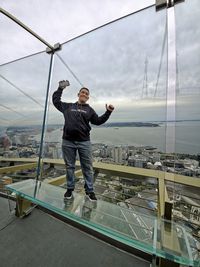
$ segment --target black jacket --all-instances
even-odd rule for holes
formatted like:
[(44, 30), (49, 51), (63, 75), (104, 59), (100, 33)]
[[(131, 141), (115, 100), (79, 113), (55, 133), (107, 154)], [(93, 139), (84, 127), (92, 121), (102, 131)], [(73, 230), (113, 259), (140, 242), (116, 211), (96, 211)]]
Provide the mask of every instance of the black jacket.
[(61, 97), (63, 90), (59, 88), (53, 93), (52, 100), (54, 105), (59, 111), (63, 113), (65, 121), (64, 127), (63, 130), (63, 139), (74, 141), (86, 141), (90, 140), (90, 132), (91, 128), (89, 123), (91, 122), (92, 124), (96, 125), (100, 125), (106, 122), (110, 116), (111, 112), (107, 110), (103, 115), (99, 117), (93, 109), (87, 104), (79, 104), (78, 102), (74, 103), (66, 103), (61, 101)]

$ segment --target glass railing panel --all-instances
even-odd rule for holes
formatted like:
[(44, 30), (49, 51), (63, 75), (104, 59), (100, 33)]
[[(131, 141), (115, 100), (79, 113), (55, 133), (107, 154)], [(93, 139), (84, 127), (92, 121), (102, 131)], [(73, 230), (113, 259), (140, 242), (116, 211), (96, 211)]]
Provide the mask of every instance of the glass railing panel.
[[(110, 118), (105, 125), (99, 126), (92, 125), (91, 137), (93, 162), (98, 162), (157, 170), (166, 170), (162, 162), (165, 158), (165, 145), (166, 141), (165, 134), (167, 66), (167, 50), (166, 11), (155, 12), (155, 7), (151, 7), (98, 29), (66, 43), (62, 45), (62, 50), (55, 54), (54, 65), (50, 95), (46, 129), (45, 135), (43, 157), (49, 159), (62, 161), (62, 138), (64, 121), (63, 114), (54, 107), (52, 101), (52, 95), (57, 88), (59, 80), (69, 80), (70, 86), (63, 90), (62, 102), (75, 103), (78, 99), (77, 94), (82, 86), (90, 88), (90, 96), (89, 103), (99, 115), (105, 113), (105, 104), (111, 103), (116, 107)], [(133, 183), (121, 186), (119, 182), (108, 194), (104, 194), (109, 185), (103, 183), (104, 177), (94, 174), (94, 188), (100, 198), (103, 193), (103, 200), (116, 203), (121, 202), (133, 197), (132, 193), (136, 191)], [(142, 192), (142, 196), (137, 201), (151, 203), (153, 213), (157, 212), (157, 202), (158, 187), (157, 176), (152, 176), (155, 181), (153, 188), (157, 200), (148, 199), (150, 192)], [(61, 166), (55, 171), (48, 165), (44, 166), (47, 170), (42, 172), (41, 180), (64, 176), (66, 170)], [(84, 194), (84, 181), (80, 175), (76, 177), (76, 190)], [(80, 169), (80, 164), (76, 163), (76, 170)], [(134, 198), (139, 196), (141, 192), (137, 191)], [(62, 181), (61, 186), (65, 186)]]
[(200, 33), (199, 26), (200, 8), (199, 1), (195, 0), (186, 1), (175, 6), (176, 30), (177, 71), (176, 90), (176, 128), (175, 149), (176, 155), (175, 168), (175, 172), (183, 176), (183, 180), (187, 181), (187, 185), (185, 182), (181, 185), (175, 184), (174, 201), (175, 201), (174, 210), (174, 217), (181, 222), (185, 227), (189, 227), (196, 238), (200, 243), (200, 235), (198, 230), (200, 227), (200, 200), (199, 196), (200, 182), (200, 137), (199, 133), (200, 129), (200, 108), (199, 104), (200, 96), (200, 60)]
[[(159, 220), (158, 227), (157, 238), (157, 253), (160, 253), (164, 257), (176, 262), (181, 263), (185, 265), (196, 266), (198, 266), (199, 262), (198, 253), (194, 254), (193, 252), (192, 254), (192, 247), (190, 242), (189, 239), (193, 239), (194, 240), (190, 231), (184, 227), (177, 223), (165, 220)], [(197, 244), (195, 244), (195, 248), (197, 249)]]
[(62, 197), (65, 190), (59, 187), (53, 186), (43, 182), (37, 182), (32, 179), (6, 186), (8, 189), (17, 194), (46, 208), (62, 215), (99, 232), (145, 252), (159, 256), (176, 262), (182, 264), (193, 266), (197, 263), (197, 265), (199, 260), (197, 257), (195, 262), (195, 256), (194, 249), (198, 249), (192, 242), (193, 238), (190, 232), (179, 224), (165, 220), (160, 220), (155, 217), (121, 207), (117, 205), (100, 200), (96, 202), (89, 201), (87, 197), (74, 192), (72, 199), (64, 201)]
[[(147, 168), (153, 171), (166, 169), (163, 162), (166, 158), (166, 138), (165, 134), (167, 69), (167, 43), (166, 10), (158, 12), (152, 7), (105, 26), (66, 43), (62, 45), (62, 50), (56, 53), (54, 61), (54, 67), (51, 86), (43, 155), (44, 159), (62, 161), (62, 132), (64, 121), (63, 114), (52, 105), (52, 95), (57, 88), (59, 80), (69, 80), (70, 86), (63, 90), (61, 101), (71, 103), (75, 103), (78, 99), (77, 94), (82, 86), (90, 88), (90, 96), (89, 103), (99, 115), (105, 113), (105, 104), (113, 104), (116, 108), (106, 124), (99, 127), (92, 125), (91, 135), (93, 163), (113, 164), (113, 169), (118, 165), (141, 168)], [(99, 201), (106, 202), (110, 205), (116, 204), (121, 208), (129, 208), (134, 211), (155, 216), (158, 210), (158, 204), (163, 205), (158, 198), (158, 177), (153, 175), (137, 182), (137, 176), (125, 177), (98, 174), (94, 172), (94, 189)], [(63, 176), (65, 176), (65, 169), (60, 165), (60, 173), (51, 169), (52, 164), (50, 161), (43, 169), (41, 179), (52, 180), (56, 175), (62, 180), (61, 187), (67, 187), (63, 183)], [(84, 179), (80, 172), (76, 179), (76, 192), (84, 195)], [(76, 163), (76, 170), (80, 169), (80, 164)], [(148, 182), (152, 187), (148, 189)], [(95, 218), (102, 216), (96, 214)], [(107, 228), (112, 227), (108, 223)], [(48, 169), (46, 174), (44, 168)], [(155, 182), (150, 183), (148, 179)], [(138, 205), (134, 205), (136, 201)]]
[(80, 87), (80, 85), (70, 72), (67, 67), (60, 58), (59, 55), (55, 54), (54, 63), (53, 73), (52, 75), (51, 86), (49, 94), (49, 103), (47, 119), (45, 135), (44, 146), (43, 157), (51, 159), (62, 159), (62, 152), (61, 145), (63, 130), (64, 118), (62, 113), (57, 110), (54, 106), (52, 102), (52, 96), (54, 92), (58, 89), (60, 79), (61, 80), (66, 80), (66, 79), (70, 80), (70, 90), (68, 86), (63, 92), (61, 101), (66, 102), (72, 102), (77, 95), (76, 89)]
[[(51, 90), (52, 93), (57, 88), (59, 80), (69, 79), (71, 86), (64, 90), (62, 100), (66, 102), (73, 102), (77, 101), (77, 93), (82, 86), (86, 86), (91, 90), (89, 103), (99, 115), (105, 113), (105, 105), (110, 103), (114, 105), (115, 109), (107, 124), (98, 127), (92, 126), (91, 136), (93, 153), (94, 160), (110, 163), (126, 165), (144, 168), (150, 168), (161, 169), (161, 157), (165, 150), (165, 129), (167, 65), (166, 56), (166, 11), (156, 12), (154, 7), (152, 7), (120, 20), (68, 42), (62, 45), (62, 49), (58, 54), (63, 61), (55, 57), (55, 65)], [(52, 154), (48, 157), (62, 157), (60, 150), (61, 145), (63, 119), (61, 114), (50, 104), (48, 127), (53, 123), (56, 124), (50, 134), (57, 144), (57, 153)]]
[[(49, 68), (49, 56), (45, 53), (39, 53), (39, 54), (31, 56), (0, 66), (0, 132), (0, 175), (3, 182), (4, 183), (10, 179), (13, 182), (36, 177), (37, 159), (39, 155), (40, 143), (44, 110), (44, 106), (46, 94), (47, 83)], [(5, 171), (4, 168), (8, 168)], [(18, 165), (16, 169), (14, 168)]]
[[(60, 54), (55, 54), (54, 61), (54, 66), (52, 75), (51, 80), (51, 85), (49, 93), (48, 108), (47, 118), (46, 122), (44, 139), (43, 146), (43, 153), (42, 155), (43, 159), (49, 160), (49, 162), (45, 161), (43, 165), (40, 179), (42, 180), (47, 179), (51, 180), (57, 177), (66, 176), (66, 168), (63, 163), (62, 148), (62, 142), (63, 128), (64, 118), (62, 113), (56, 109), (52, 102), (52, 97), (54, 92), (58, 89), (59, 81), (68, 79), (70, 82), (70, 88), (75, 93), (70, 92), (70, 96), (68, 95), (69, 91), (69, 86), (63, 92), (61, 101), (65, 102), (67, 101), (71, 103), (76, 96), (77, 92), (75, 90), (81, 86), (78, 79), (74, 77), (68, 67), (59, 55)], [(79, 169), (78, 165), (75, 169)], [(61, 184), (61, 186), (65, 186), (65, 184)], [(55, 160), (55, 165), (53, 160), (51, 159)]]
[(200, 15), (199, 2), (196, 0), (192, 0), (185, 3), (175, 6), (176, 24), (177, 68), (176, 98), (176, 142), (177, 164), (177, 172), (184, 175), (192, 177), (199, 177), (199, 164), (200, 142), (199, 130), (200, 128), (200, 108), (199, 104), (200, 94), (200, 82), (199, 78), (200, 72), (200, 65), (199, 61), (200, 53), (200, 33), (198, 25), (198, 20)]
[(140, 244), (141, 249), (151, 253), (154, 250), (153, 245), (153, 230), (155, 217), (124, 208), (117, 205), (100, 200), (97, 202), (90, 202), (87, 197), (81, 194), (74, 192), (73, 197), (71, 200), (64, 201), (62, 196), (65, 190), (62, 188), (53, 186), (43, 182), (37, 182), (34, 180), (27, 180), (11, 185), (7, 186), (8, 189), (34, 202), (35, 203), (57, 212), (71, 219), (109, 235), (115, 237), (123, 242), (132, 243), (135, 245)]

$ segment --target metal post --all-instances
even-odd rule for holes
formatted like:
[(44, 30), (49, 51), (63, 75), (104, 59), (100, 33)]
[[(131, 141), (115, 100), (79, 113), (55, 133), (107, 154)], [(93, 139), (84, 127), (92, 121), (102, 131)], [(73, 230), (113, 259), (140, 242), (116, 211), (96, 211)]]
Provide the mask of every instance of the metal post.
[(44, 138), (45, 129), (47, 113), (48, 104), (49, 92), (51, 84), (52, 71), (53, 67), (54, 53), (53, 51), (51, 54), (49, 70), (48, 80), (47, 87), (45, 103), (44, 113), (43, 118), (42, 130), (41, 137), (40, 145), (39, 156), (37, 168), (36, 181), (35, 191), (34, 196), (35, 197), (37, 189), (37, 187), (40, 175), (41, 169), (41, 162), (43, 150), (43, 146)]

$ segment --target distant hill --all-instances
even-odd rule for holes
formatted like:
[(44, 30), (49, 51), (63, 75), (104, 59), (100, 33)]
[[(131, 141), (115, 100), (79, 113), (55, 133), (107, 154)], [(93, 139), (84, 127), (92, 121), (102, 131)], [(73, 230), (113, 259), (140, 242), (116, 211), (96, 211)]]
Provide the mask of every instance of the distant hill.
[(113, 123), (108, 123), (98, 126), (99, 127), (157, 127), (161, 126), (157, 123), (140, 122), (139, 122), (111, 122)]

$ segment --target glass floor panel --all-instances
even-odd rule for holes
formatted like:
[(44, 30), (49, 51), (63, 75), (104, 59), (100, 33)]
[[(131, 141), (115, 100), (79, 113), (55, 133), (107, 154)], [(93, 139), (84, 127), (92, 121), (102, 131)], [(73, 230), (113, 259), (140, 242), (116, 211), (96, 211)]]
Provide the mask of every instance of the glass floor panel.
[(148, 253), (152, 254), (183, 264), (193, 266), (200, 266), (200, 262), (196, 255), (193, 254), (194, 239), (188, 231), (182, 226), (173, 222), (173, 223), (158, 219), (157, 217), (151, 216), (136, 212), (134, 210), (121, 207), (115, 204), (99, 200), (96, 202), (91, 202), (88, 197), (79, 193), (73, 192), (73, 198), (69, 200), (64, 200), (63, 196), (66, 190), (60, 187), (51, 185), (49, 184), (31, 179), (12, 184), (6, 186), (9, 190), (37, 204), (64, 216), (70, 219), (123, 243)]

